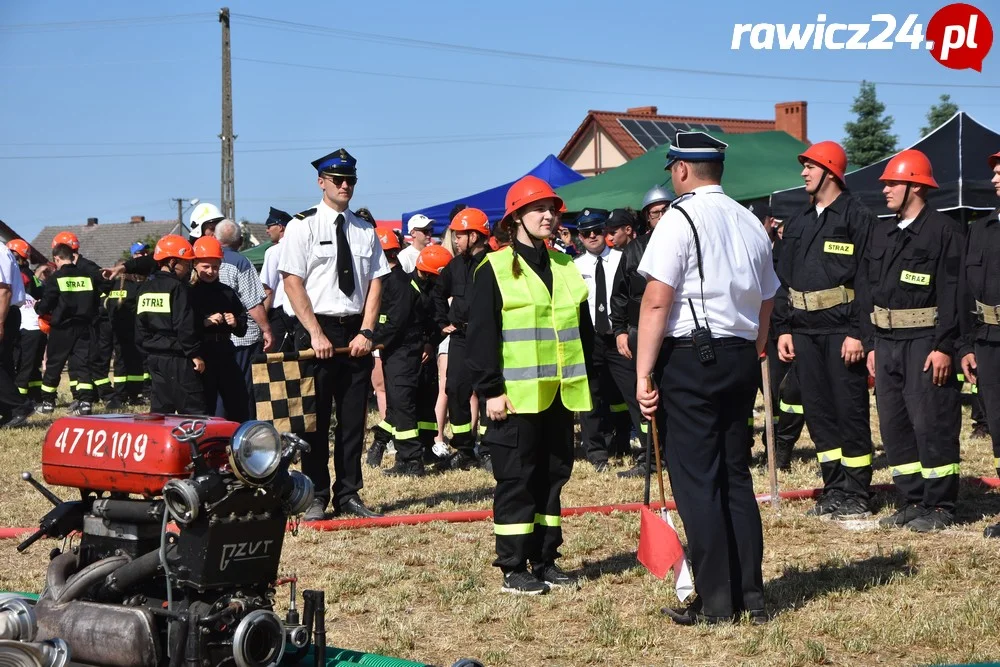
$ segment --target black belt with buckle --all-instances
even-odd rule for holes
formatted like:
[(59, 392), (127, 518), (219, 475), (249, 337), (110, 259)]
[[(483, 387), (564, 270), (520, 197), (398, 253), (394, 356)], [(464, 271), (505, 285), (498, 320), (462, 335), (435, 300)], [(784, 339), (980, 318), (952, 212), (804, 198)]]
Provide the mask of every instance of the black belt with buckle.
[[(715, 347), (734, 347), (744, 345), (751, 345), (755, 342), (753, 341), (738, 337), (725, 337), (721, 338), (715, 338), (711, 341)], [(694, 347), (694, 341), (690, 338), (667, 338), (666, 340), (672, 343), (675, 348), (690, 348)]]
[(317, 320), (321, 323), (347, 325), (347, 324), (360, 323), (362, 320), (362, 314), (354, 314), (352, 315), (341, 316), (327, 315), (316, 315)]

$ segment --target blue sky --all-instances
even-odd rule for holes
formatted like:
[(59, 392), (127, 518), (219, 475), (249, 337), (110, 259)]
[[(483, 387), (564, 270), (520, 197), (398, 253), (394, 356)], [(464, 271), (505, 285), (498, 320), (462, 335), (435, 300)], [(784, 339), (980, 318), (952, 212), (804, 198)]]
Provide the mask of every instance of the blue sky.
[[(919, 14), (924, 25), (942, 3), (914, 2), (853, 3), (745, 2), (720, 0), (700, 11), (665, 2), (413, 2), (319, 3), (231, 1), (237, 216), (260, 222), (271, 204), (295, 213), (319, 200), (310, 161), (343, 145), (358, 159), (360, 180), (353, 204), (368, 206), (382, 219), (512, 180), (564, 145), (589, 109), (617, 110), (651, 104), (668, 114), (770, 119), (775, 101), (808, 100), (810, 139), (841, 139), (858, 83), (828, 83), (814, 79), (875, 80), (902, 146), (915, 141), (929, 106), (944, 92), (981, 122), (1000, 129), (1000, 46), (986, 58), (983, 73), (950, 70), (902, 43), (890, 51), (731, 51), (734, 23), (813, 23), (822, 11), (830, 22), (869, 22), (872, 13)], [(219, 201), (220, 49), (219, 2), (88, 2), (2, 2), (0, 10), (0, 218), (29, 239), (45, 224), (83, 224), (88, 216), (115, 223), (136, 214), (163, 220), (177, 215), (171, 196)], [(448, 45), (633, 65), (616, 67), (448, 49)], [(656, 67), (742, 73), (733, 77), (665, 71)], [(895, 86), (887, 82), (923, 82), (933, 86)], [(809, 80), (768, 80), (767, 74)], [(1000, 31), (1000, 12), (993, 11), (994, 26)], [(138, 17), (176, 17), (140, 22)]]

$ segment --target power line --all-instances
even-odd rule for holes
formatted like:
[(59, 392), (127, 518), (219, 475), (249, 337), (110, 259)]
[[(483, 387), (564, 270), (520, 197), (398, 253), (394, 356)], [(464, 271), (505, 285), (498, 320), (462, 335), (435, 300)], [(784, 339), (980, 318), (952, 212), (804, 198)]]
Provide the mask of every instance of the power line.
[(212, 13), (190, 13), (172, 15), (79, 21), (0, 25), (0, 32), (49, 32), (71, 30), (151, 26), (155, 25), (189, 23), (202, 20), (215, 19), (216, 15)]
[[(486, 56), (549, 62), (553, 63), (680, 74), (690, 74), (703, 76), (728, 77), (813, 83), (844, 84), (858, 85), (862, 81), (858, 79), (839, 79), (784, 75), (678, 68), (644, 64), (550, 55), (481, 47), (477, 47), (388, 35), (331, 28), (242, 14), (233, 14), (234, 19), (245, 21), (247, 26), (317, 35), (336, 36), (343, 39), (389, 45), (457, 52)], [(924, 82), (884, 81), (868, 81), (877, 85), (943, 88), (998, 89), (1000, 85), (978, 84), (948, 84)]]
[(200, 59), (186, 58), (180, 59), (133, 60), (94, 62), (84, 62), (80, 63), (74, 62), (34, 63), (22, 64), (0, 64), (0, 69), (11, 70), (45, 69), (56, 68), (62, 69), (73, 68), (80, 68), (98, 66), (141, 65), (156, 64), (170, 64), (181, 63), (204, 62)]

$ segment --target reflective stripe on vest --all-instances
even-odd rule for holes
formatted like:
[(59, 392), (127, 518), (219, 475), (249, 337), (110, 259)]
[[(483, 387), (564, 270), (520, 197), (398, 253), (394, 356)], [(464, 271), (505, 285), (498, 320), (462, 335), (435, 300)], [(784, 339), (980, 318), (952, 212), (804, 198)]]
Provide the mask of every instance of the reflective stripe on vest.
[(90, 277), (62, 277), (57, 279), (57, 283), (58, 287), (61, 292), (78, 292), (93, 291), (93, 285)]
[(532, 270), (526, 270), (516, 279), (513, 274), (513, 250), (509, 247), (503, 250), (487, 254), (485, 260), (492, 265), (503, 302), (501, 317), (502, 361), (507, 396), (517, 413), (528, 414), (539, 413), (550, 407), (558, 391), (565, 407), (572, 411), (590, 411), (592, 407), (583, 351), (579, 330), (579, 308), (588, 299), (588, 289), (572, 259), (564, 253), (549, 251), (553, 283), (552, 295), (541, 280)]
[(153, 313), (171, 313), (171, 304), (170, 293), (146, 293), (139, 296), (137, 308), (137, 313), (139, 314), (148, 312)]

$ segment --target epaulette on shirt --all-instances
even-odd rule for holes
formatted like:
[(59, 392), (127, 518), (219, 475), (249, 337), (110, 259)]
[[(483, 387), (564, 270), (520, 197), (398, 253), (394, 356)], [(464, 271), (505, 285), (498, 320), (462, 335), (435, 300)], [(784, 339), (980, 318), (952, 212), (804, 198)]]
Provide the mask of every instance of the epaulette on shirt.
[(294, 219), (304, 219), (311, 216), (315, 214), (317, 210), (316, 208), (311, 208), (301, 212), (294, 215)]

